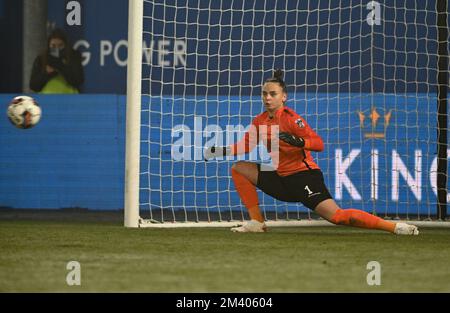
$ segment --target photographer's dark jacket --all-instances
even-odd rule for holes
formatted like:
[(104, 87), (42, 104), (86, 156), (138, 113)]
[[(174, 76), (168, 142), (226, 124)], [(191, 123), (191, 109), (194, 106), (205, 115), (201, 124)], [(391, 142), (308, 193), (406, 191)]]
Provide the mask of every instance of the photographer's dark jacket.
[[(74, 93), (79, 93), (81, 85), (84, 81), (84, 74), (81, 62), (81, 55), (78, 51), (73, 50), (71, 57), (68, 62), (61, 57), (55, 57), (51, 55), (44, 56), (40, 55), (35, 59), (30, 80), (30, 87), (33, 91), (41, 93), (52, 94), (59, 93), (63, 94)], [(49, 74), (46, 71), (46, 65), (53, 67), (57, 72)]]

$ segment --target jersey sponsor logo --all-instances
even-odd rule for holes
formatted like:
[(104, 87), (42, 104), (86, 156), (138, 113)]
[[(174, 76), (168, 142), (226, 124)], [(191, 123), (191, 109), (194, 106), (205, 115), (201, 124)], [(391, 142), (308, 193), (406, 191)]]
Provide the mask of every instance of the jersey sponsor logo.
[(302, 119), (298, 118), (300, 119), (298, 119), (294, 122), (301, 128), (305, 127), (304, 123), (303, 123)]

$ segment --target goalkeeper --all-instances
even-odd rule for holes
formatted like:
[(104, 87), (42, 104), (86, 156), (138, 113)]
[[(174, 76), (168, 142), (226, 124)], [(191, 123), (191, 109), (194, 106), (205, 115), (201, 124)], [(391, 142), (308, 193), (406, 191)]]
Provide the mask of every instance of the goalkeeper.
[[(231, 173), (236, 189), (243, 203), (248, 210), (251, 220), (238, 227), (230, 229), (235, 232), (263, 232), (267, 230), (259, 205), (256, 186), (265, 193), (279, 200), (289, 202), (300, 202), (331, 223), (335, 224), (382, 230), (401, 235), (418, 235), (418, 230), (416, 226), (403, 223), (396, 223), (387, 221), (361, 210), (353, 209), (341, 209), (332, 198), (324, 182), (322, 172), (311, 156), (311, 151), (321, 152), (325, 147), (322, 140), (307, 123), (304, 119), (291, 109), (285, 106), (287, 99), (287, 92), (282, 70), (276, 70), (273, 77), (266, 80), (262, 88), (262, 99), (266, 111), (255, 117), (250, 128), (242, 140), (235, 144), (227, 147), (210, 147), (205, 150), (205, 160), (228, 155), (236, 155), (250, 152), (258, 143), (262, 139), (274, 162), (278, 161), (277, 170), (267, 170), (266, 166), (252, 162), (240, 161), (232, 166)], [(275, 146), (278, 141), (278, 150)], [(272, 131), (278, 128), (279, 131)]]

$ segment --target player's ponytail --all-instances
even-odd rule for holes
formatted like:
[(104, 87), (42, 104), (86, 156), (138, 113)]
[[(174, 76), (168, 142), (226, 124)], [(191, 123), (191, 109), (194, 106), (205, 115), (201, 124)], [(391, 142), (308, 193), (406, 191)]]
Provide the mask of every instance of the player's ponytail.
[(278, 83), (283, 90), (283, 92), (287, 94), (287, 90), (286, 85), (283, 79), (283, 71), (280, 69), (276, 69), (274, 72), (273, 77), (269, 78), (264, 82), (267, 83)]
[(280, 81), (283, 81), (283, 71), (281, 69), (277, 69), (274, 71), (273, 78)]

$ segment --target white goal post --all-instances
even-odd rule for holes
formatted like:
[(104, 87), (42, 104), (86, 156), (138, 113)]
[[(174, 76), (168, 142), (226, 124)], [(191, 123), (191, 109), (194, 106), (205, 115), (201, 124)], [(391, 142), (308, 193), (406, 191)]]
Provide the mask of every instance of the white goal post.
[[(325, 141), (325, 151), (312, 154), (324, 173), (326, 184), (337, 203), (343, 208), (358, 208), (387, 219), (402, 220), (421, 226), (448, 226), (449, 222), (437, 221), (450, 196), (448, 192), (448, 172), (444, 149), (449, 152), (440, 135), (448, 129), (441, 117), (443, 99), (437, 91), (443, 84), (441, 59), (443, 36), (448, 45), (448, 33), (441, 33), (442, 0), (355, 1), (351, 0), (283, 1), (261, 0), (202, 1), (184, 0), (129, 0), (124, 225), (128, 227), (230, 227), (242, 224), (248, 215), (235, 190), (230, 175), (231, 165), (239, 159), (270, 164), (267, 151), (261, 145), (247, 156), (230, 157), (204, 162), (203, 150), (207, 146), (232, 144), (241, 138), (253, 118), (263, 110), (260, 98), (260, 87), (276, 68), (283, 68), (288, 89), (288, 106), (304, 117)], [(312, 226), (333, 225), (325, 221), (313, 219), (314, 215), (301, 204), (280, 202), (258, 191), (261, 207), (268, 226)]]
[(143, 16), (143, 0), (131, 0), (129, 3), (128, 44), (128, 60), (127, 83), (127, 98), (126, 121), (126, 145), (125, 168), (125, 190), (124, 221), (126, 227), (138, 227), (140, 218), (139, 211), (139, 190), (140, 156), (141, 102), (142, 48)]

